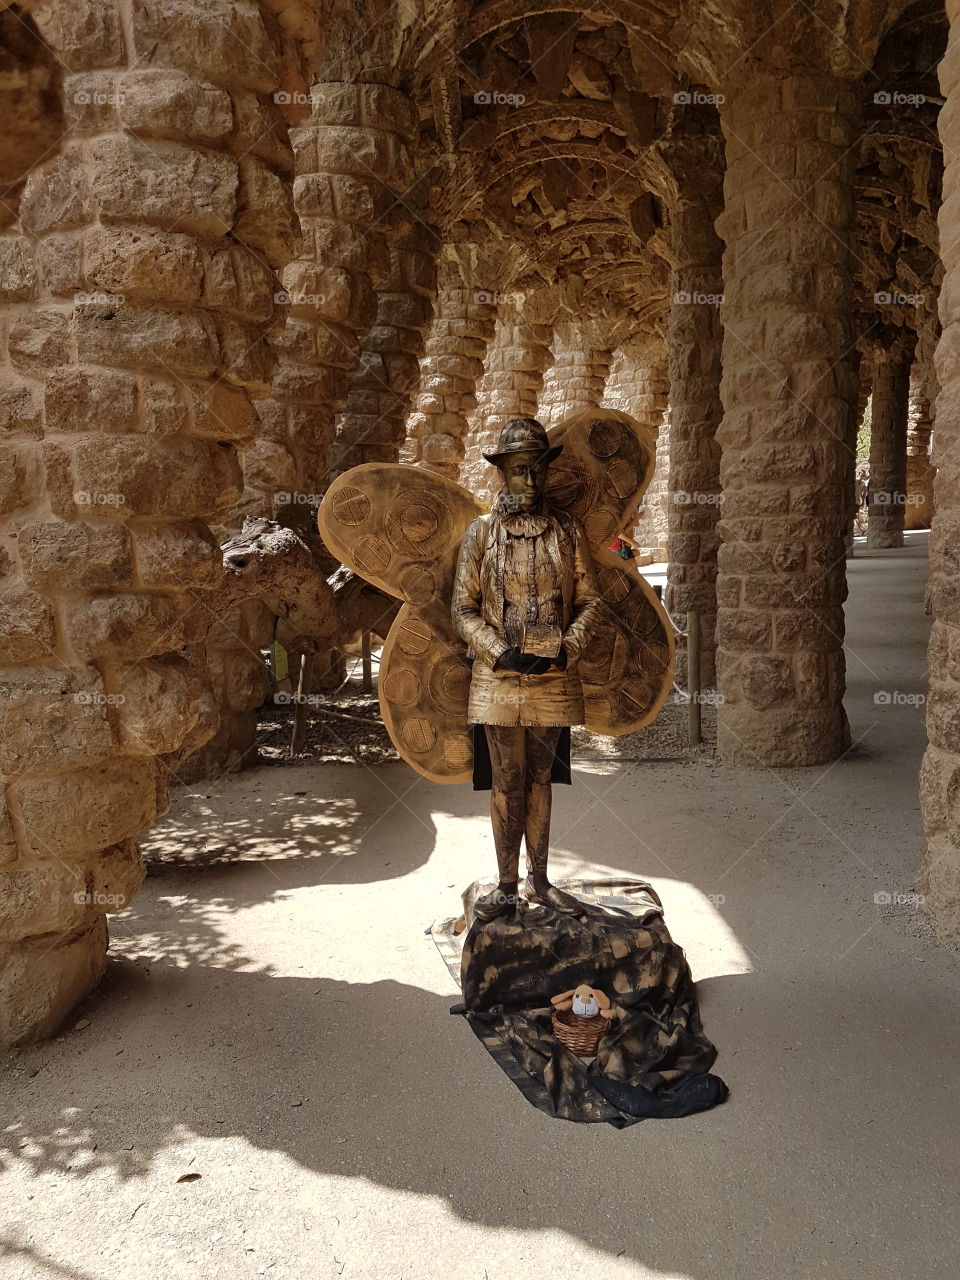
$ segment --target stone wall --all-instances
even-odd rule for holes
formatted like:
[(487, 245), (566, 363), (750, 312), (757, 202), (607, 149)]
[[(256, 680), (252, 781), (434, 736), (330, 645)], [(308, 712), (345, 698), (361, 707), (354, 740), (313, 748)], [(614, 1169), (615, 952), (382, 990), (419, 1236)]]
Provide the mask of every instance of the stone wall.
[(274, 315), (275, 270), (289, 257), (296, 233), (286, 179), (289, 154), (272, 95), (278, 83), (278, 53), (256, 3), (212, 0), (187, 12), (173, 0), (155, 0), (131, 8), (82, 2), (37, 7), (38, 27), (63, 67), (64, 136), (60, 147), (33, 167), (24, 185), (18, 222), (1, 238), (3, 339), (0, 403), (3, 427), (0, 662), (5, 667), (0, 825), (0, 1043), (46, 1034), (101, 975), (107, 941), (105, 914), (128, 903), (143, 875), (136, 837), (164, 809), (169, 778), (162, 758), (213, 729), (201, 648), (211, 619), (201, 601), (220, 575), (220, 553), (208, 527), (236, 505), (242, 482), (237, 450), (255, 436), (252, 397), (269, 389), (273, 361), (264, 337)]
[(960, 292), (960, 164), (956, 150), (960, 144), (960, 1), (952, 0), (946, 6), (950, 22), (949, 46), (939, 72), (946, 103), (938, 121), (945, 154), (943, 204), (940, 211), (941, 253), (945, 273), (939, 313), (943, 328), (936, 354), (936, 372), (940, 384), (932, 461), (937, 470), (934, 486), (935, 512), (930, 539), (930, 579), (926, 601), (933, 616), (929, 650), (929, 690), (926, 719), (929, 742), (921, 770), (920, 797), (927, 847), (917, 887), (926, 895), (926, 906), (938, 931), (954, 943), (960, 942), (960, 815), (958, 781), (960, 777), (960, 681), (956, 658), (960, 650), (960, 570), (954, 549), (960, 526), (960, 373)]

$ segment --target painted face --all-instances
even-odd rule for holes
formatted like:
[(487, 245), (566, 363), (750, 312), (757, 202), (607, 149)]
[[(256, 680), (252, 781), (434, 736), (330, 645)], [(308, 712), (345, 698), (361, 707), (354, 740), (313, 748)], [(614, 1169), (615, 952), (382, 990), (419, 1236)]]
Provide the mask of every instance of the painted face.
[(520, 510), (531, 511), (538, 506), (544, 494), (548, 468), (548, 463), (545, 454), (535, 451), (524, 451), (508, 455), (504, 458), (502, 468), (506, 490), (517, 499)]

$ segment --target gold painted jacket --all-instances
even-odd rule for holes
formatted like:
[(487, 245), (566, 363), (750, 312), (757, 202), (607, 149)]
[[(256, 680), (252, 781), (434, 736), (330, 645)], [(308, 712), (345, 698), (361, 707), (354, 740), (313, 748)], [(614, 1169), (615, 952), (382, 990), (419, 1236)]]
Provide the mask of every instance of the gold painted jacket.
[[(584, 717), (583, 695), (577, 663), (592, 636), (602, 607), (595, 585), (593, 561), (581, 526), (566, 513), (548, 510), (544, 514), (503, 517), (491, 513), (474, 519), (463, 537), (454, 584), (451, 614), (454, 628), (468, 646), (468, 657), (474, 658), (468, 712), (469, 722), (502, 725), (582, 725)], [(537, 621), (559, 625), (568, 660), (567, 668), (536, 677), (492, 669), (504, 651), (519, 644), (516, 619), (527, 614), (531, 598), (536, 602)]]

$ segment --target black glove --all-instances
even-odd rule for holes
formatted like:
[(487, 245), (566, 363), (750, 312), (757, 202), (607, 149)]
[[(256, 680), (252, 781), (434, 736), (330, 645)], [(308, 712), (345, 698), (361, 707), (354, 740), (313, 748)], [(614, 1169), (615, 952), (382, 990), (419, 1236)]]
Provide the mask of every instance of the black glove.
[(544, 674), (549, 671), (554, 662), (550, 659), (524, 653), (516, 648), (510, 648), (503, 653), (495, 665), (495, 669), (504, 669), (511, 670), (523, 675), (537, 675)]

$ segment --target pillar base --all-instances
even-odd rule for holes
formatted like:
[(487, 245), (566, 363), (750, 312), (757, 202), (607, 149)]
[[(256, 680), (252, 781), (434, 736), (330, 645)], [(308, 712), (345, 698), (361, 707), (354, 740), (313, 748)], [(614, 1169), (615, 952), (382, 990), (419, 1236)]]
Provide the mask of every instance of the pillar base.
[(785, 768), (817, 766), (832, 763), (849, 747), (850, 739), (847, 718), (842, 708), (817, 708), (806, 711), (793, 708), (760, 710), (746, 706), (721, 703), (718, 715), (718, 752), (724, 762), (754, 768)]
[(63, 936), (43, 935), (23, 940), (0, 948), (0, 1049), (35, 1042), (52, 1036), (77, 1003), (93, 990), (103, 976), (108, 942), (106, 917), (99, 915)]
[(922, 908), (940, 939), (952, 945), (960, 945), (960, 850), (948, 841), (935, 839), (930, 842), (918, 876), (917, 889), (926, 897)]
[(904, 544), (902, 531), (897, 530), (886, 533), (868, 533), (866, 545), (868, 549), (887, 549), (902, 548)]

